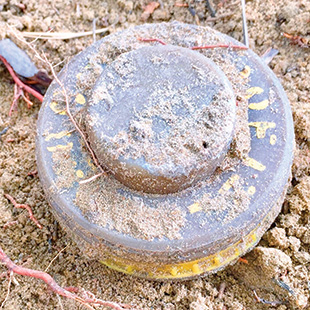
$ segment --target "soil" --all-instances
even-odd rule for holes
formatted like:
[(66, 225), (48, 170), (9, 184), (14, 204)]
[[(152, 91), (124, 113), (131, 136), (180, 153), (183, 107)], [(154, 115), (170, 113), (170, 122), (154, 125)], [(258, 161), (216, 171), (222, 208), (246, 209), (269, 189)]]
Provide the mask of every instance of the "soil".
[[(9, 126), (8, 131), (0, 137), (0, 245), (13, 261), (26, 267), (42, 270), (46, 268), (59, 251), (63, 250), (47, 271), (63, 286), (77, 286), (91, 291), (102, 299), (132, 304), (141, 309), (189, 309), (193, 310), (254, 309), (310, 309), (309, 289), (310, 263), (310, 175), (310, 120), (309, 97), (310, 49), (294, 45), (280, 34), (284, 32), (310, 38), (310, 4), (308, 0), (273, 0), (266, 2), (254, 0), (247, 3), (247, 14), (251, 49), (260, 55), (270, 47), (278, 49), (279, 53), (272, 61), (270, 66), (281, 81), (291, 103), (295, 125), (296, 151), (292, 172), (293, 177), (280, 215), (255, 249), (245, 256), (248, 263), (240, 262), (216, 274), (194, 280), (179, 282), (156, 282), (137, 279), (127, 276), (101, 265), (98, 261), (87, 259), (62, 228), (56, 222), (45, 199), (41, 185), (36, 175), (28, 174), (36, 169), (35, 152), (36, 121), (40, 106), (37, 101), (30, 110), (22, 100), (16, 113), (10, 119), (8, 115), (14, 92), (10, 76), (4, 67), (0, 65), (0, 131)], [(5, 25), (10, 24), (20, 31), (87, 31), (92, 29), (92, 23), (95, 17), (97, 28), (109, 26), (112, 32), (142, 23), (140, 19), (147, 1), (110, 0), (106, 1), (73, 1), (69, 3), (62, 1), (47, 2), (30, 0), (18, 1), (0, 1), (0, 38), (9, 37), (26, 50), (39, 68), (45, 67), (27, 46), (16, 39)], [(191, 8), (175, 6), (175, 0), (165, 0), (146, 22), (155, 22), (176, 20), (210, 26), (237, 39), (242, 41), (241, 9), (238, 1), (213, 1), (218, 10), (215, 19), (211, 19), (203, 1), (191, 1)], [(82, 307), (74, 302), (58, 298), (46, 289), (46, 285), (37, 280), (15, 275), (8, 298), (2, 309), (81, 309)], [(44, 53), (60, 69), (68, 60), (93, 42), (91, 36), (69, 40), (38, 40), (34, 43), (37, 50)], [(11, 204), (2, 196), (7, 192), (20, 203), (27, 203), (32, 207), (35, 215), (43, 226), (41, 231), (29, 219), (25, 210), (14, 210)], [(5, 299), (8, 287), (8, 279), (1, 274), (4, 268), (0, 270), (0, 304)], [(255, 299), (254, 290), (259, 297), (274, 303), (259, 302)], [(3, 224), (15, 220), (19, 222), (5, 229)]]

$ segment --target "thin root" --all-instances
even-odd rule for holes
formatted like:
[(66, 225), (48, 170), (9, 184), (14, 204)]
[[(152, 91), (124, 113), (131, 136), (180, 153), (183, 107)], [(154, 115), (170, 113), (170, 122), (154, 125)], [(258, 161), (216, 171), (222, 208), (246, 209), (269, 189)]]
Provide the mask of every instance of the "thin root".
[(3, 225), (3, 229), (6, 229), (7, 228), (15, 225), (19, 223), (18, 222), (16, 219), (15, 221), (11, 221), (6, 223)]
[(153, 38), (138, 38), (139, 41), (144, 42), (157, 42), (163, 45), (166, 45), (166, 43), (159, 39)]
[(71, 112), (70, 107), (69, 99), (66, 90), (64, 86), (57, 76), (54, 69), (52, 65), (47, 59), (45, 55), (45, 61), (49, 66), (53, 76), (55, 80), (58, 84), (62, 90), (63, 94), (65, 98), (66, 108), (66, 112), (70, 120), (74, 126), (75, 128), (79, 133), (82, 139), (86, 146), (86, 147), (90, 154), (96, 166), (100, 171), (101, 173), (105, 173), (104, 169), (101, 167), (95, 155), (95, 154), (85, 136), (85, 135), (81, 129), (76, 122)]
[(12, 203), (15, 208), (19, 208), (26, 209), (28, 211), (30, 219), (36, 224), (38, 228), (42, 229), (42, 225), (39, 222), (34, 216), (32, 210), (29, 205), (23, 204), (18, 204), (13, 197), (8, 194), (4, 194), (5, 197)]
[(269, 301), (259, 297), (256, 292), (257, 291), (253, 290), (254, 296), (257, 301), (257, 302), (270, 305), (272, 306), (283, 305), (281, 304), (286, 304), (286, 302), (284, 301)]
[(0, 310), (4, 308), (3, 307), (7, 300), (9, 296), (10, 292), (11, 285), (12, 281), (13, 272), (10, 272), (9, 277), (8, 287), (6, 296), (2, 303), (0, 307)]
[(100, 305), (104, 306), (109, 307), (116, 310), (122, 310), (126, 309), (124, 306), (128, 307), (128, 305), (123, 306), (117, 303), (103, 300), (95, 298), (94, 295), (89, 293), (88, 296), (92, 297), (81, 297), (76, 294), (71, 292), (60, 286), (57, 283), (48, 273), (19, 266), (12, 262), (10, 258), (5, 254), (0, 246), (0, 260), (7, 268), (10, 272), (15, 273), (19, 275), (40, 279), (46, 283), (53, 292), (59, 295), (76, 301), (82, 304), (87, 308), (93, 310), (95, 309), (90, 305)]
[(214, 45), (197, 46), (191, 47), (192, 50), (208, 49), (223, 48), (239, 49), (242, 50), (247, 50), (248, 48), (249, 47), (236, 45), (230, 44), (216, 44)]
[[(239, 45), (227, 44), (214, 44), (214, 45), (196, 46), (190, 48), (190, 49), (195, 50), (207, 49), (224, 48), (238, 49), (243, 50), (247, 50), (248, 48), (249, 47)], [(138, 38), (139, 41), (144, 42), (157, 42), (163, 45), (165, 45), (167, 44), (163, 41), (159, 39), (155, 38)]]
[(300, 36), (294, 36), (290, 34), (286, 33), (283, 33), (283, 36), (291, 40), (291, 43), (299, 46), (303, 48), (310, 48), (310, 41), (307, 40), (307, 39)]
[(23, 90), (31, 94), (35, 97), (41, 102), (43, 102), (43, 96), (32, 88), (22, 82), (18, 77), (13, 69), (4, 57), (0, 56), (0, 59), (3, 63), (9, 72), (13, 79), (16, 84)]
[(245, 264), (249, 264), (248, 260), (244, 258), (240, 257), (239, 256), (238, 261)]

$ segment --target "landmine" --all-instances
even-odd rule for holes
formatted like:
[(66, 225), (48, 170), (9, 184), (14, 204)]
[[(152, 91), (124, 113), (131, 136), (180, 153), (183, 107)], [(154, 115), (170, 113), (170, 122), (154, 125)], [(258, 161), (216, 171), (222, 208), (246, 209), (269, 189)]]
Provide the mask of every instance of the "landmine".
[[(183, 279), (218, 271), (254, 247), (280, 211), (290, 177), (294, 136), (291, 112), (288, 100), (277, 78), (261, 59), (250, 50), (226, 48), (191, 50), (193, 46), (224, 44), (243, 46), (231, 38), (208, 28), (174, 22), (169, 23), (140, 25), (108, 36), (97, 42), (72, 59), (59, 75), (70, 102), (70, 110), (86, 136), (102, 168), (106, 170), (106, 174), (92, 180), (99, 171), (85, 147), (84, 143), (67, 116), (62, 88), (54, 81), (45, 96), (38, 123), (37, 148), (38, 172), (48, 199), (58, 220), (67, 228), (86, 254), (117, 270), (137, 276), (153, 279)], [(157, 38), (168, 45), (162, 45), (158, 42), (145, 42), (138, 38)]]

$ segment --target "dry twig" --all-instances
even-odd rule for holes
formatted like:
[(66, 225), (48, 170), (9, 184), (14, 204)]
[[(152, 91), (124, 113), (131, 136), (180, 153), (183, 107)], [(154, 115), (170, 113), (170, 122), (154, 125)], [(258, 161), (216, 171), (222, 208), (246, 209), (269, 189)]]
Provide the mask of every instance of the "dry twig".
[(94, 31), (80, 32), (75, 33), (71, 32), (21, 32), (21, 35), (26, 38), (43, 39), (58, 39), (63, 40), (75, 38), (92, 35), (95, 33), (96, 34), (100, 34), (109, 31), (109, 27), (104, 28), (98, 29)]

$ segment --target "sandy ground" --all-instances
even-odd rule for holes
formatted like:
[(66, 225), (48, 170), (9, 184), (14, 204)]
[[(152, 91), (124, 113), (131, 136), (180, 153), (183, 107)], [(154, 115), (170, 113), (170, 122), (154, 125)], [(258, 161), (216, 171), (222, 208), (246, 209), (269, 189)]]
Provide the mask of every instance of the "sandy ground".
[[(310, 119), (310, 79), (310, 49), (290, 44), (280, 33), (285, 32), (310, 38), (310, 2), (306, 0), (273, 0), (267, 1), (253, 0), (247, 2), (247, 13), (251, 48), (260, 55), (270, 46), (280, 51), (270, 65), (283, 84), (292, 106), (296, 137), (296, 154), (292, 171), (293, 178), (280, 215), (257, 247), (245, 257), (250, 264), (239, 263), (217, 274), (195, 280), (176, 283), (146, 281), (129, 277), (109, 269), (98, 262), (87, 260), (55, 220), (46, 201), (38, 178), (27, 174), (36, 169), (35, 148), (36, 121), (40, 105), (37, 101), (32, 109), (27, 109), (25, 103), (20, 101), (18, 111), (9, 119), (8, 113), (13, 97), (13, 86), (10, 76), (1, 64), (0, 69), (0, 131), (9, 125), (9, 130), (0, 139), (0, 245), (16, 263), (34, 269), (45, 270), (57, 253), (63, 250), (47, 271), (63, 286), (77, 286), (91, 291), (102, 299), (133, 304), (142, 309), (213, 309), (219, 310), (232, 309), (236, 310), (267, 309), (310, 309), (309, 289), (310, 261), (310, 179), (309, 175)], [(87, 31), (92, 29), (92, 20), (96, 18), (97, 29), (111, 25), (111, 32), (142, 23), (140, 19), (145, 1), (111, 0), (107, 1), (75, 0), (70, 1), (0, 0), (0, 36), (13, 38), (5, 28), (5, 24), (14, 25), (18, 31)], [(174, 20), (210, 26), (237, 39), (242, 41), (241, 9), (239, 3), (227, 0), (213, 2), (218, 7), (217, 18), (212, 21), (203, 1), (191, 1), (197, 16), (192, 15), (188, 8), (175, 6), (175, 0), (162, 0), (162, 6), (146, 21), (155, 22)], [(6, 302), (2, 309), (83, 309), (77, 303), (59, 298), (47, 290), (45, 284), (38, 280), (15, 276)], [(54, 64), (63, 62), (57, 67), (58, 71), (68, 59), (92, 43), (92, 36), (77, 39), (50, 41), (38, 40), (35, 44), (37, 51), (45, 53)], [(17, 210), (2, 196), (8, 192), (19, 202), (31, 205), (35, 215), (44, 226), (40, 231), (28, 217), (25, 210)], [(7, 294), (9, 280), (1, 273), (6, 270), (0, 266), (0, 305)], [(256, 302), (253, 290), (263, 299), (275, 302), (271, 305)], [(27, 51), (39, 67), (44, 67), (31, 51)], [(15, 225), (3, 229), (4, 224), (11, 221), (18, 221)], [(22, 43), (15, 40), (21, 47), (26, 48)]]

